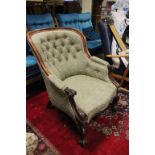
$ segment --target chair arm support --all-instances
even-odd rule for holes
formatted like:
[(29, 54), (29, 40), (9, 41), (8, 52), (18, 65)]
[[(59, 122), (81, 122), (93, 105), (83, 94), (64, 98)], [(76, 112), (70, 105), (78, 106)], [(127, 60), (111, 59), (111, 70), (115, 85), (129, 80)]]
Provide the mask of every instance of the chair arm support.
[[(92, 61), (91, 58), (88, 62), (87, 66), (84, 68), (84, 74), (88, 75), (92, 77), (94, 77), (101, 80), (109, 82), (107, 81), (109, 81), (108, 72), (108, 67), (107, 63), (106, 66), (104, 63), (104, 65), (100, 63), (95, 62), (97, 61)], [(102, 60), (101, 61), (102, 63)]]
[(58, 77), (53, 74), (50, 74), (48, 77), (49, 81), (56, 87), (61, 90), (64, 90), (66, 87), (64, 83), (63, 84), (63, 80), (62, 82)]
[(63, 91), (67, 96), (71, 105), (73, 110), (74, 110), (75, 113), (77, 118), (80, 120), (84, 121), (87, 120), (87, 115), (85, 114), (77, 108), (76, 103), (74, 99), (74, 97), (77, 93), (76, 91), (67, 87), (63, 82), (64, 81), (61, 81), (58, 77), (53, 74), (50, 74), (48, 77), (49, 81), (59, 89)]
[(91, 56), (90, 58), (92, 61), (102, 65), (105, 65), (106, 66), (110, 64), (107, 62), (106, 61), (94, 56)]
[(84, 122), (88, 120), (88, 118), (86, 114), (78, 109), (76, 103), (74, 99), (74, 96), (78, 93), (76, 91), (67, 87), (68, 88), (64, 88), (66, 89), (64, 90), (66, 94), (67, 95), (73, 110), (75, 111), (76, 117), (77, 118), (81, 121), (83, 121)]

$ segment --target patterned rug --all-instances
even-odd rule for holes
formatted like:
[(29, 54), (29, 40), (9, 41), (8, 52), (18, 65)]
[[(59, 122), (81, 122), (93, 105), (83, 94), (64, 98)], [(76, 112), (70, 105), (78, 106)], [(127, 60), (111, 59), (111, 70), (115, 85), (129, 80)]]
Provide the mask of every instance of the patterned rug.
[(26, 155), (55, 155), (55, 153), (51, 150), (55, 150), (53, 149), (51, 149), (49, 144), (45, 141), (47, 140), (44, 140), (44, 136), (43, 138), (40, 134), (37, 133), (39, 132), (35, 132), (34, 129), (27, 124), (26, 127)]
[[(27, 100), (27, 133), (33, 133), (38, 138), (29, 138), (35, 141), (33, 144), (31, 141), (26, 145), (31, 145), (27, 147), (27, 155), (53, 155), (57, 154), (68, 155), (80, 155), (78, 154), (86, 155), (90, 154), (91, 155), (129, 155), (129, 130), (128, 121), (129, 112), (128, 99), (128, 95), (119, 94), (120, 98), (119, 103), (115, 105), (113, 114), (110, 107), (98, 116), (90, 123), (87, 136), (88, 143), (84, 149), (77, 142), (79, 137), (78, 136), (75, 126), (71, 120), (65, 115), (61, 112), (55, 108), (51, 109), (47, 109), (46, 105), (48, 102), (48, 97), (46, 92), (43, 92)], [(32, 144), (35, 147), (31, 147)]]

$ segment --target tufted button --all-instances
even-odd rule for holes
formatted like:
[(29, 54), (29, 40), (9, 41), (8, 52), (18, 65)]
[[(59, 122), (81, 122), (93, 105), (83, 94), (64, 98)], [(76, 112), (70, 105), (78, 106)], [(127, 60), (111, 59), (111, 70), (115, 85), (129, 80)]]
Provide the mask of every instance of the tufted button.
[(55, 65), (55, 61), (53, 61), (52, 64)]
[(47, 36), (47, 41), (50, 42), (51, 41), (50, 36)]
[(81, 47), (76, 47), (76, 51), (79, 52), (81, 49)]
[(67, 52), (70, 53), (71, 52), (69, 48), (67, 48)]
[(59, 39), (58, 38), (57, 34), (56, 36), (55, 34), (55, 40)]
[(59, 63), (60, 62), (62, 61), (62, 60), (60, 56), (58, 58)]
[(67, 37), (67, 35), (65, 33), (63, 37), (64, 37), (65, 40)]
[(63, 46), (66, 44), (63, 42), (60, 44)]
[(63, 52), (62, 49), (59, 49), (60, 54), (64, 53)]
[(46, 45), (46, 49), (49, 50), (50, 48), (50, 46), (48, 45)]
[(68, 60), (68, 56), (64, 57), (67, 59), (65, 60)]
[(42, 43), (46, 42), (45, 41), (45, 40), (41, 38), (40, 41)]
[(73, 45), (76, 43), (72, 42), (69, 44)]
[(55, 41), (53, 44), (54, 49), (55, 48), (57, 47)]
[(72, 55), (74, 56), (72, 57), (76, 59), (78, 57), (76, 55)]
[(55, 53), (53, 51), (52, 56), (55, 57)]
[(75, 44), (73, 40), (70, 39), (70, 44), (73, 45)]

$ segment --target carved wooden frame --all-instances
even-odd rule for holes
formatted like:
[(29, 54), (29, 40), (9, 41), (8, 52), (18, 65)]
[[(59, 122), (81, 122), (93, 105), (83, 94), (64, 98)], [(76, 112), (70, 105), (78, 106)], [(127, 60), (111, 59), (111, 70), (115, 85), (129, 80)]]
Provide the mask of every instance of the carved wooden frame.
[[(85, 137), (87, 129), (88, 121), (88, 116), (83, 112), (78, 109), (76, 103), (74, 99), (75, 94), (76, 96), (76, 91), (72, 89), (68, 88), (65, 88), (64, 91), (66, 95), (67, 95), (72, 108), (74, 110), (76, 118), (76, 123), (80, 133), (80, 143), (83, 147), (85, 145), (86, 141)], [(85, 37), (79, 30), (71, 28), (49, 28), (45, 29), (36, 30), (28, 32), (27, 33), (27, 38), (29, 42), (33, 52), (37, 59), (39, 66), (41, 67), (47, 77), (50, 73), (51, 74), (49, 70), (48, 70), (44, 64), (40, 55), (36, 47), (33, 43), (32, 39), (32, 35), (42, 32), (57, 30), (68, 30), (76, 32), (81, 37), (83, 44), (84, 52), (87, 58), (90, 58), (91, 56), (88, 51), (86, 42), (86, 38)], [(119, 84), (112, 79), (112, 77), (109, 77), (117, 88), (118, 92), (119, 90)], [(115, 99), (118, 100), (118, 96), (116, 96)], [(111, 71), (111, 66), (109, 66), (108, 67)]]

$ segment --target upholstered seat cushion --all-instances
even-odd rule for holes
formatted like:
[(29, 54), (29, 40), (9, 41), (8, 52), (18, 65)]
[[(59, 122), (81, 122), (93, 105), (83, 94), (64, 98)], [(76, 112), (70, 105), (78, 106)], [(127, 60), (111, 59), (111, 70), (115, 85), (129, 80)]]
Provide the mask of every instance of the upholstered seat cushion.
[(99, 79), (84, 75), (75, 75), (77, 76), (72, 76), (64, 80), (65, 85), (74, 90), (77, 91), (77, 95), (75, 96), (75, 100), (78, 107), (80, 109), (88, 115), (89, 119), (91, 119), (94, 115), (95, 114), (105, 109), (109, 104), (113, 98), (116, 94), (116, 87), (111, 83), (103, 81)]

